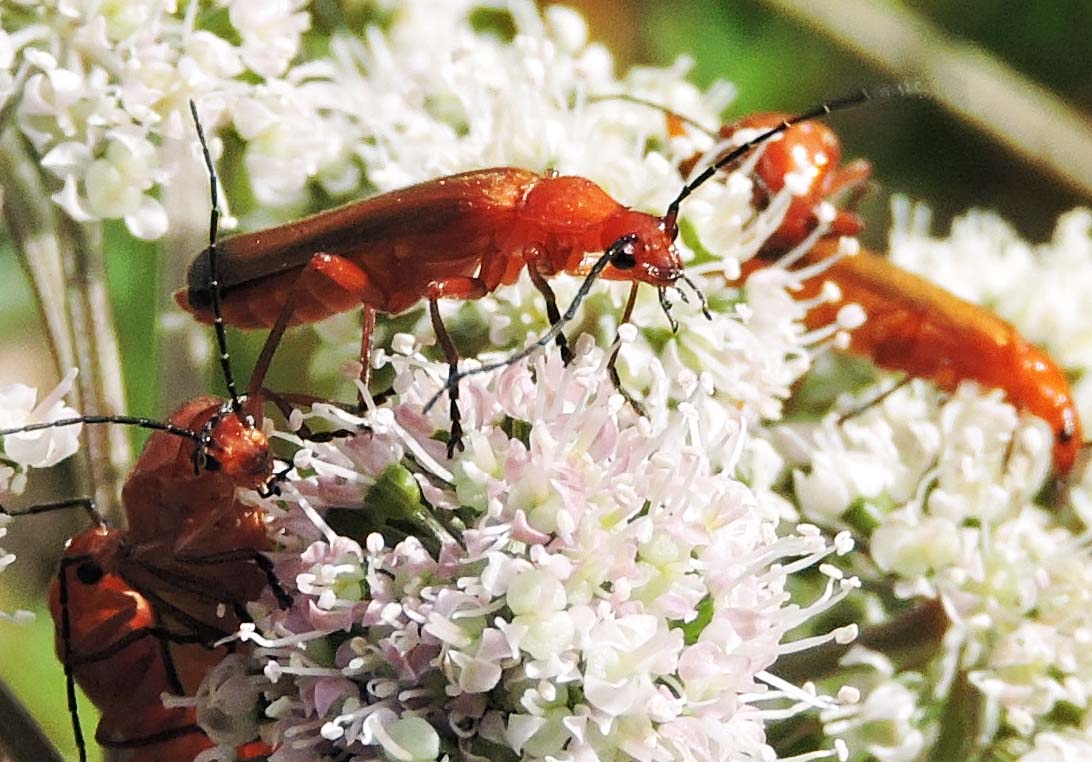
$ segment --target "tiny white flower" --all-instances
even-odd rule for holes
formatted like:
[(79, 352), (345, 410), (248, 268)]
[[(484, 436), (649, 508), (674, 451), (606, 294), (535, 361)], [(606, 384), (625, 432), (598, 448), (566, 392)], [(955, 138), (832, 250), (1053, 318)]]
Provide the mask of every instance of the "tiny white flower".
[(232, 0), (228, 6), (230, 21), (243, 37), (241, 56), (247, 67), (256, 73), (265, 77), (276, 77), (282, 75), (285, 69), (296, 55), (299, 48), (301, 34), (310, 27), (310, 18), (307, 13), (298, 11), (306, 4), (301, 0)]
[(429, 762), (438, 758), (440, 752), (438, 735), (428, 722), (418, 717), (402, 717), (385, 728), (386, 737), (382, 745), (387, 755), (398, 762)]
[[(78, 412), (66, 405), (62, 399), (72, 388), (76, 375), (73, 368), (54, 389), (38, 403), (37, 390), (21, 384), (13, 384), (0, 389), (0, 428), (16, 428), (37, 423), (45, 423), (78, 417)], [(77, 450), (81, 424), (51, 428), (3, 436), (3, 446), (6, 457), (23, 466), (45, 468), (56, 464), (73, 454)]]

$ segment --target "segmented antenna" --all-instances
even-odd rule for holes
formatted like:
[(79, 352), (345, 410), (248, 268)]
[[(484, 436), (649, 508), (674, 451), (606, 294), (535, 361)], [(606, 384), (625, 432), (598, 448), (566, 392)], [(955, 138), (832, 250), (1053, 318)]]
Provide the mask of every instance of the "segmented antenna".
[(88, 514), (95, 526), (105, 526), (105, 520), (99, 515), (92, 500), (85, 497), (65, 499), (53, 502), (39, 504), (15, 511), (9, 511), (0, 504), (0, 513), (15, 517), (36, 515), (73, 508), (83, 508)]
[(430, 398), (423, 411), (427, 413), (445, 392), (453, 388), (463, 378), (493, 371), (509, 366), (529, 356), (539, 349), (547, 347), (561, 332), (566, 324), (574, 318), (579, 306), (590, 291), (595, 281), (608, 266), (619, 257), (627, 255), (629, 247), (637, 238), (633, 233), (622, 237), (611, 246), (593, 265), (578, 289), (565, 313), (536, 341), (502, 360), (486, 364), (450, 375), (444, 386)]
[(626, 102), (654, 109), (687, 125), (694, 129), (711, 137), (716, 137), (716, 130), (711, 130), (694, 119), (656, 102), (637, 96), (625, 93), (593, 95), (587, 98), (589, 103), (600, 103), (615, 100)]
[(164, 432), (191, 440), (201, 444), (204, 440), (199, 433), (165, 422), (156, 421), (149, 418), (118, 415), (108, 416), (86, 416), (29, 424), (19, 427), (4, 429), (0, 429), (0, 437), (17, 434), (81, 424), (108, 424), (129, 425)]
[(74, 672), (72, 665), (71, 640), (71, 619), (69, 609), (69, 595), (67, 575), (68, 566), (81, 560), (78, 556), (70, 559), (63, 559), (58, 574), (58, 590), (61, 624), (61, 658), (66, 684), (66, 694), (68, 709), (72, 722), (74, 739), (78, 752), (79, 762), (87, 762), (87, 750), (79, 717)]
[(871, 101), (891, 98), (925, 94), (918, 83), (900, 83), (869, 89), (862, 89), (838, 98), (827, 101), (788, 119), (739, 146), (718, 159), (682, 188), (677, 197), (671, 202), (664, 216), (664, 224), (668, 231), (677, 233), (677, 220), (680, 204), (699, 187), (709, 180), (722, 168), (737, 160), (758, 146), (784, 132), (796, 124), (832, 113), (856, 107)]
[[(720, 169), (737, 160), (761, 144), (784, 132), (795, 124), (838, 111), (846, 110), (871, 101), (913, 95), (925, 95), (924, 89), (917, 83), (907, 82), (861, 90), (826, 102), (786, 120), (719, 158), (689, 183), (685, 184), (678, 195), (669, 205), (663, 218), (664, 228), (674, 239), (678, 234), (677, 219), (681, 203), (699, 187), (713, 177)], [(594, 282), (612, 261), (624, 255), (637, 236), (627, 235), (615, 242), (596, 262), (586, 276), (565, 313), (536, 341), (502, 360), (450, 374), (443, 387), (430, 398), (423, 410), (427, 413), (445, 392), (451, 392), (462, 378), (504, 368), (529, 356), (540, 348), (544, 348), (560, 334), (565, 324), (573, 319), (580, 304), (590, 291)], [(674, 330), (679, 326), (671, 315), (664, 288), (660, 289), (660, 303)], [(667, 111), (656, 104), (631, 96), (605, 96), (596, 99), (617, 98)], [(703, 313), (710, 318), (704, 296), (687, 277), (685, 281), (693, 288), (700, 299)]]
[(190, 100), (189, 105), (209, 177), (211, 207), (208, 250), (209, 278), (207, 285), (210, 292), (219, 359), (226, 387), (230, 398), (232, 411), (239, 416), (243, 415), (242, 405), (237, 392), (228, 352), (226, 331), (221, 310), (221, 287), (218, 277), (218, 250), (217, 241), (220, 212), (218, 200), (217, 176), (195, 102)]

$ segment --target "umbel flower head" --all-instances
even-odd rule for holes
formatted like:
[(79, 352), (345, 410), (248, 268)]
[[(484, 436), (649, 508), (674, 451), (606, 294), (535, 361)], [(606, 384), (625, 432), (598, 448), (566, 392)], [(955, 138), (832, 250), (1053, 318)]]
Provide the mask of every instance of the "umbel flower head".
[[(367, 418), (369, 434), (302, 450), (296, 460), (308, 477), (292, 482), (274, 511), (286, 533), (311, 544), (277, 568), (300, 592), (291, 611), (272, 610), (241, 634), (254, 644), (251, 672), (263, 671), (264, 682), (240, 681), (237, 688), (266, 707), (260, 734), (277, 749), (274, 759), (309, 759), (346, 749), (363, 758), (434, 759), (439, 753), (484, 759), (504, 748), (513, 759), (611, 759), (620, 754), (649, 759), (765, 759), (763, 725), (772, 712), (831, 704), (831, 700), (784, 683), (766, 671), (783, 651), (795, 648), (785, 633), (828, 609), (856, 585), (821, 560), (853, 547), (846, 537), (832, 543), (805, 525), (780, 537), (748, 488), (731, 475), (745, 432), (741, 417), (709, 417), (710, 395), (691, 377), (689, 397), (662, 427), (628, 411), (602, 371), (606, 355), (586, 338), (568, 368), (556, 353), (474, 384), (470, 392), (481, 420), (448, 472), (442, 443), (428, 438), (435, 425), (422, 416), (418, 396), (439, 388), (429, 363), (416, 355), (392, 358), (400, 379), (399, 403)], [(794, 570), (819, 566), (829, 578), (824, 590), (803, 605), (790, 601), (784, 585)], [(353, 418), (332, 408), (310, 414), (344, 427)], [(336, 531), (348, 527), (377, 527), (357, 541)], [(409, 461), (422, 466), (416, 481), (408, 475)], [(852, 638), (852, 626), (830, 636)]]
[[(359, 436), (313, 448), (290, 434), (300, 448), (279, 499), (264, 502), (279, 549), (277, 576), (296, 590), (296, 604), (287, 612), (257, 603), (239, 639), (252, 646), (213, 670), (190, 702), (218, 757), (258, 735), (272, 747), (272, 759), (496, 757), (526, 758), (769, 759), (765, 735), (766, 721), (833, 705), (831, 696), (783, 681), (767, 670), (782, 652), (853, 637), (849, 624), (794, 642), (785, 634), (835, 606), (857, 583), (823, 560), (853, 547), (847, 537), (829, 538), (806, 524), (778, 531), (778, 502), (763, 501), (735, 476), (752, 424), (777, 411), (816, 342), (794, 324), (803, 310), (784, 294), (786, 278), (754, 287), (755, 299), (780, 305), (750, 327), (738, 292), (718, 273), (706, 284), (724, 309), (712, 323), (693, 305), (677, 305), (678, 334), (623, 331), (622, 377), (646, 399), (652, 418), (640, 418), (617, 393), (604, 371), (626, 287), (601, 285), (582, 328), (606, 340), (581, 339), (567, 368), (556, 353), (463, 384), (466, 449), (449, 462), (434, 432), (450, 426), (444, 406), (424, 410), (447, 369), (422, 355), (415, 335), (396, 337), (374, 363), (394, 369), (394, 398), (358, 420), (334, 408), (310, 412), (308, 423), (360, 428)], [(183, 109), (194, 98), (211, 134), (232, 120), (255, 199), (269, 205), (298, 206), (313, 181), (332, 194), (390, 189), (471, 168), (509, 164), (590, 177), (626, 204), (662, 213), (682, 182), (676, 166), (709, 140), (666, 138), (663, 115), (646, 107), (592, 102), (590, 95), (635, 92), (711, 120), (724, 95), (704, 96), (680, 78), (681, 69), (640, 71), (621, 82), (603, 48), (588, 44), (581, 19), (558, 8), (541, 17), (529, 2), (513, 2), (505, 15), (515, 34), (475, 29), (476, 3), (398, 3), (384, 25), (330, 38), (326, 58), (297, 61), (307, 13), (286, 3), (262, 15), (253, 3), (234, 2), (227, 16), (240, 35), (230, 41), (202, 28), (195, 10), (152, 4), (102, 18), (65, 5), (29, 17), (14, 71), (27, 77), (26, 93), (13, 105), (17, 122), (61, 186), (53, 200), (78, 222), (121, 217), (135, 236), (158, 237), (172, 223), (161, 198), (195, 162)], [(722, 255), (729, 274), (776, 226), (789, 192), (763, 214), (754, 212), (747, 174), (702, 188), (683, 212), (688, 231)], [(547, 322), (541, 299), (524, 282), (476, 308), (454, 308), (460, 338), (483, 333), (496, 348), (517, 346)], [(785, 588), (791, 575), (817, 569), (820, 588), (795, 601)], [(658, 301), (637, 304), (637, 319), (664, 325)], [(806, 757), (835, 755), (833, 742), (820, 740)], [(559, 297), (569, 299), (574, 283), (560, 281)], [(421, 29), (444, 29), (438, 38), (422, 40)]]
[[(675, 304), (673, 332), (652, 289), (641, 289), (630, 326), (618, 326), (629, 286), (599, 282), (571, 328), (576, 358), (567, 366), (553, 347), (500, 372), (470, 376), (461, 385), (466, 449), (446, 456), (447, 404), (427, 406), (447, 377), (421, 309), (381, 326), (373, 368), (393, 389), (359, 416), (329, 404), (293, 414), (279, 438), (295, 451), (278, 498), (248, 497), (268, 513), (277, 576), (294, 594), (291, 609), (254, 601), (236, 653), (210, 672), (196, 695), (167, 701), (190, 706), (215, 746), (201, 759), (229, 758), (255, 737), (269, 744), (271, 762), (386, 759), (623, 760), (915, 759), (954, 737), (981, 754), (1038, 761), (1089, 747), (1088, 583), (1092, 575), (1086, 535), (1063, 509), (1089, 515), (1088, 479), (1046, 491), (1052, 432), (1040, 421), (1018, 413), (999, 392), (965, 384), (949, 396), (918, 380), (873, 403), (892, 378), (830, 404), (850, 383), (841, 361), (829, 354), (864, 317), (848, 306), (831, 325), (808, 332), (801, 321), (811, 305), (840, 299), (836, 287), (797, 302), (800, 273), (773, 266), (738, 286), (731, 281), (777, 228), (801, 183), (789, 182), (757, 210), (752, 172), (757, 154), (685, 200), (678, 243), (688, 271), (709, 299), (711, 321), (693, 304)], [(236, 208), (248, 227), (294, 218), (322, 200), (389, 191), (466, 170), (509, 165), (588, 177), (625, 205), (661, 215), (682, 184), (679, 166), (697, 153), (723, 150), (700, 132), (670, 133), (662, 112), (602, 95), (636, 95), (715, 127), (732, 94), (723, 84), (703, 93), (684, 80), (687, 64), (618, 74), (573, 12), (523, 1), (407, 0), (375, 3), (357, 27), (314, 29), (306, 3), (235, 0), (212, 7), (164, 2), (18, 5), (0, 41), (0, 92), (55, 185), (54, 202), (77, 222), (122, 219), (134, 237), (155, 238), (186, 228), (199, 165), (185, 104), (194, 98), (218, 156), (229, 139), (226, 187), (248, 184), (258, 209)], [(1037, 251), (988, 214), (968, 216), (944, 239), (931, 238), (923, 212), (902, 206), (891, 238), (892, 259), (996, 309), (1071, 370), (1086, 370), (1083, 275), (1092, 271), (1089, 213), (1064, 217), (1052, 242)], [(466, 353), (486, 356), (520, 347), (549, 324), (539, 292), (526, 277), (478, 301), (442, 303), (442, 314)], [(328, 382), (359, 344), (358, 317), (349, 314), (321, 324), (308, 378)], [(15, 492), (27, 467), (48, 466), (72, 451), (73, 430), (4, 445)], [(26, 388), (0, 395), (5, 421), (62, 416), (63, 385), (40, 406)], [(621, 384), (644, 403), (640, 416), (607, 378), (606, 362), (616, 350)], [(306, 427), (356, 433), (321, 445), (305, 440)], [(577, 281), (560, 275), (550, 282), (564, 305)], [(1076, 395), (1085, 412), (1089, 374), (1082, 372)], [(815, 236), (824, 235), (831, 216), (824, 207)]]

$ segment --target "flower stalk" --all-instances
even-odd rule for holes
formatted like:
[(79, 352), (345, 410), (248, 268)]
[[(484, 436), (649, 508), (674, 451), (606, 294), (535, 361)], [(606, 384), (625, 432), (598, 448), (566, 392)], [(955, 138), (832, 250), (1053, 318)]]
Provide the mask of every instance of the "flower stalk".
[(64, 762), (64, 758), (59, 752), (35, 718), (29, 714), (24, 706), (4, 682), (0, 680), (0, 725), (5, 729), (0, 739), (0, 749), (6, 758), (16, 762)]
[[(52, 203), (39, 170), (26, 142), (11, 128), (0, 139), (0, 178), (5, 189), (4, 218), (20, 259), (31, 281), (48, 337), (48, 344), (59, 375), (74, 366), (82, 369), (76, 380), (73, 402), (87, 415), (114, 415), (126, 412), (121, 365), (105, 276), (105, 257), (100, 224), (75, 222)], [(101, 513), (115, 522), (123, 522), (119, 492), (132, 457), (126, 432), (122, 427), (87, 427), (87, 446), (81, 450), (78, 489), (92, 496)]]

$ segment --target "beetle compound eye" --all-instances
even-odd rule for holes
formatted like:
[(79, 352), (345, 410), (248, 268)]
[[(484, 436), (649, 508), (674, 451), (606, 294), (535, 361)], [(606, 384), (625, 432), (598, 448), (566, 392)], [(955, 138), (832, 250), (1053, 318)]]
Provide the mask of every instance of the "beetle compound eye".
[(636, 264), (636, 246), (634, 241), (631, 240), (624, 243), (616, 249), (614, 256), (611, 260), (611, 264), (617, 269), (622, 270), (626, 270), (634, 268)]
[(76, 569), (76, 575), (78, 580), (85, 585), (93, 585), (99, 582), (104, 575), (102, 567), (96, 562), (88, 561), (79, 564)]

